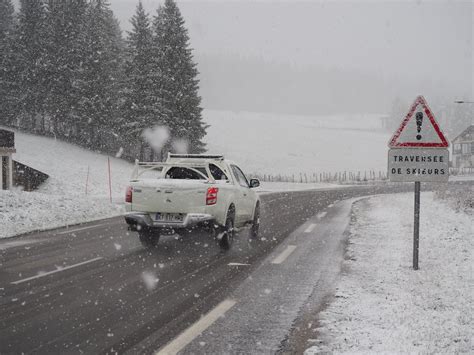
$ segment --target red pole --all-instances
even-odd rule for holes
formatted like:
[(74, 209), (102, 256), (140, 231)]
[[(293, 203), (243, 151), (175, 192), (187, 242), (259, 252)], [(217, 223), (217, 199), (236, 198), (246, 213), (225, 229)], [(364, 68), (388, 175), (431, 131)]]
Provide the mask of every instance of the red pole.
[(111, 172), (110, 163), (110, 159), (108, 156), (108, 171), (109, 191), (110, 201), (112, 204), (112, 197), (111, 180)]
[(87, 196), (88, 191), (88, 187), (89, 173), (90, 166), (88, 166), (86, 181), (85, 193)]

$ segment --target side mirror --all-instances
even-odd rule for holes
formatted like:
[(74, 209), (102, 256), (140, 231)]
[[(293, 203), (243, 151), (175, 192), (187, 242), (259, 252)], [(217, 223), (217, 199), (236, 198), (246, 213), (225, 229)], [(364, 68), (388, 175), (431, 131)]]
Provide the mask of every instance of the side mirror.
[(249, 183), (250, 187), (251, 188), (255, 188), (260, 186), (260, 183), (258, 179), (254, 178), (252, 178)]

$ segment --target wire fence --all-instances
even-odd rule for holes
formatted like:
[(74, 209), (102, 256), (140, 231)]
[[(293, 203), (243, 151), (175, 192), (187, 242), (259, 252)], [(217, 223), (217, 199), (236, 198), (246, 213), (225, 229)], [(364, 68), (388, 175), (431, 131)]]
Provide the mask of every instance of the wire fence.
[[(332, 172), (322, 172), (289, 174), (265, 174), (255, 173), (250, 176), (255, 177), (264, 182), (275, 182), (298, 183), (340, 183), (338, 184), (377, 181), (384, 181), (388, 180), (387, 173), (386, 171), (369, 170), (361, 171), (346, 171)], [(474, 175), (474, 167), (470, 168), (450, 168), (450, 175)]]
[(450, 175), (470, 175), (474, 174), (474, 167), (464, 167), (460, 168), (451, 168), (449, 169), (450, 173)]
[(264, 182), (277, 182), (300, 183), (341, 183), (371, 181), (380, 181), (387, 180), (387, 175), (386, 171), (382, 172), (382, 171), (369, 170), (367, 171), (360, 171), (354, 172), (350, 171), (330, 172), (301, 173), (288, 175), (284, 174), (250, 174), (253, 176)]

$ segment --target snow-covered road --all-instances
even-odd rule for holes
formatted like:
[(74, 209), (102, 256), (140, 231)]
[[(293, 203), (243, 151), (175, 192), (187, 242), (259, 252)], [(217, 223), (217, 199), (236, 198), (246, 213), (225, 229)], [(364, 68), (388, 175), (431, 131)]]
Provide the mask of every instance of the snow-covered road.
[[(326, 223), (322, 239), (312, 238), (318, 230), (319, 219), (331, 218), (330, 214), (335, 202), (363, 195), (401, 190), (406, 187), (357, 186), (351, 189), (337, 189), (288, 192), (262, 196), (261, 234), (259, 240), (251, 240), (247, 230), (240, 232), (231, 251), (223, 253), (205, 231), (181, 237), (175, 236), (164, 237), (156, 251), (150, 252), (141, 247), (136, 233), (128, 232), (122, 217), (64, 229), (42, 232), (0, 241), (0, 254), (2, 261), (0, 272), (0, 286), (1, 294), (0, 315), (2, 331), (1, 353), (32, 352), (53, 353), (66, 349), (87, 352), (151, 353), (179, 336), (188, 326), (197, 322), (222, 302), (236, 295), (243, 304), (237, 303), (232, 307), (246, 306), (246, 293), (231, 294), (264, 261), (269, 284), (263, 284), (254, 290), (264, 303), (268, 301), (273, 310), (266, 321), (269, 327), (275, 327), (260, 347), (254, 342), (255, 349), (264, 347), (275, 349), (288, 329), (299, 307), (312, 288), (312, 282), (304, 282), (304, 275), (314, 276), (311, 268), (302, 269), (301, 279), (290, 278), (293, 286), (300, 282), (298, 301), (283, 314), (279, 313), (279, 301), (292, 302), (292, 291), (279, 292), (278, 288), (287, 287), (280, 280), (279, 274), (290, 267), (304, 267), (304, 257), (296, 265), (293, 258), (303, 256), (311, 258), (313, 254), (307, 246), (316, 243), (322, 256), (330, 257), (336, 238), (327, 244), (330, 251), (325, 255), (324, 237), (329, 239), (331, 226)], [(213, 346), (218, 347), (218, 338), (213, 338), (216, 342), (204, 349), (202, 353), (212, 353)], [(252, 330), (243, 322), (239, 326), (242, 332)], [(343, 228), (347, 220), (343, 218), (335, 224)], [(270, 265), (264, 260), (281, 244), (270, 259)], [(342, 250), (336, 247), (337, 254), (342, 260)], [(291, 234), (297, 227), (300, 233), (295, 236)], [(325, 275), (323, 262), (319, 274)]]

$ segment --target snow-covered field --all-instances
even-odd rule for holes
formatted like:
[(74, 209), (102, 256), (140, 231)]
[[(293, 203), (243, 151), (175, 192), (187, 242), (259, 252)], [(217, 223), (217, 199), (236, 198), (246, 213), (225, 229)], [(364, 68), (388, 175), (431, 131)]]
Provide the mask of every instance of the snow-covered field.
[[(359, 201), (354, 205), (347, 256), (335, 298), (328, 308), (320, 314), (319, 327), (315, 335), (321, 343), (307, 350), (305, 354), (330, 353), (439, 353), (447, 354), (474, 353), (474, 279), (473, 266), (474, 236), (473, 232), (474, 218), (472, 214), (452, 209), (446, 201), (436, 198), (433, 193), (423, 193), (421, 197), (420, 270), (412, 271), (413, 194), (402, 194), (391, 196), (379, 196)], [(473, 194), (472, 188), (468, 193)]]
[(108, 171), (107, 156), (50, 138), (16, 132), (16, 152), (14, 159), (50, 175), (49, 179), (35, 192), (24, 192), (20, 190), (8, 191), (0, 191), (0, 238), (8, 237), (38, 229), (48, 229), (66, 225), (80, 223), (118, 215), (122, 213), (122, 208), (115, 202), (122, 202), (126, 185), (130, 176), (133, 165), (120, 159), (110, 157), (111, 167), (111, 181), (113, 204), (109, 198)]
[(386, 171), (387, 159), (387, 145), (390, 135), (382, 130), (381, 115), (296, 116), (243, 112), (204, 110), (203, 115), (205, 122), (210, 125), (205, 141), (210, 153), (223, 153), (227, 157), (241, 164), (245, 172), (264, 174), (289, 174), (347, 171), (355, 172), (369, 170)]
[[(206, 137), (209, 153), (224, 153), (226, 157), (235, 161), (249, 174), (290, 174), (344, 171), (385, 170), (388, 134), (382, 131), (379, 115), (322, 116), (316, 117), (265, 114), (242, 112), (204, 110), (203, 117), (210, 126)], [(121, 207), (109, 201), (107, 156), (54, 139), (16, 132), (16, 152), (14, 159), (48, 174), (50, 178), (37, 192), (29, 193), (18, 190), (13, 192), (0, 191), (0, 238), (11, 236), (46, 227), (51, 228), (114, 216), (121, 213)], [(121, 204), (133, 165), (123, 160), (110, 157), (112, 198), (114, 202)], [(312, 189), (334, 187), (334, 184), (264, 183), (260, 189), (263, 192)]]
[[(206, 139), (210, 153), (224, 153), (227, 157), (236, 161), (250, 174), (317, 172), (350, 169), (357, 170), (350, 151), (366, 151), (381, 162), (356, 165), (359, 170), (381, 166), (386, 154), (373, 153), (372, 147), (380, 144), (385, 147), (388, 136), (379, 132), (380, 124), (377, 116), (341, 116), (327, 117), (277, 116), (266, 114), (204, 110), (205, 120), (210, 126)], [(50, 178), (35, 192), (28, 193), (17, 190), (12, 192), (0, 191), (0, 239), (38, 229), (51, 228), (119, 215), (122, 211), (119, 205), (109, 201), (107, 156), (54, 139), (16, 132), (16, 152), (14, 159), (48, 174)], [(110, 157), (111, 167), (111, 185), (113, 202), (121, 202), (133, 165), (120, 159)], [(261, 191), (298, 190), (333, 187), (334, 184), (262, 183)], [(367, 141), (363, 144), (349, 144), (346, 140), (358, 140), (363, 138)], [(368, 163), (371, 158), (362, 159)]]
[[(133, 165), (121, 159), (110, 157), (111, 171), (111, 184), (113, 204), (109, 200), (108, 159), (106, 155), (94, 152), (51, 138), (16, 132), (16, 152), (14, 159), (50, 175), (49, 179), (36, 192), (25, 192), (18, 189), (11, 191), (0, 191), (0, 238), (9, 237), (35, 230), (49, 229), (67, 225), (80, 223), (120, 215), (123, 211), (121, 205)], [(332, 187), (337, 185), (328, 184), (267, 183), (260, 188), (261, 192), (277, 191), (300, 190)]]

